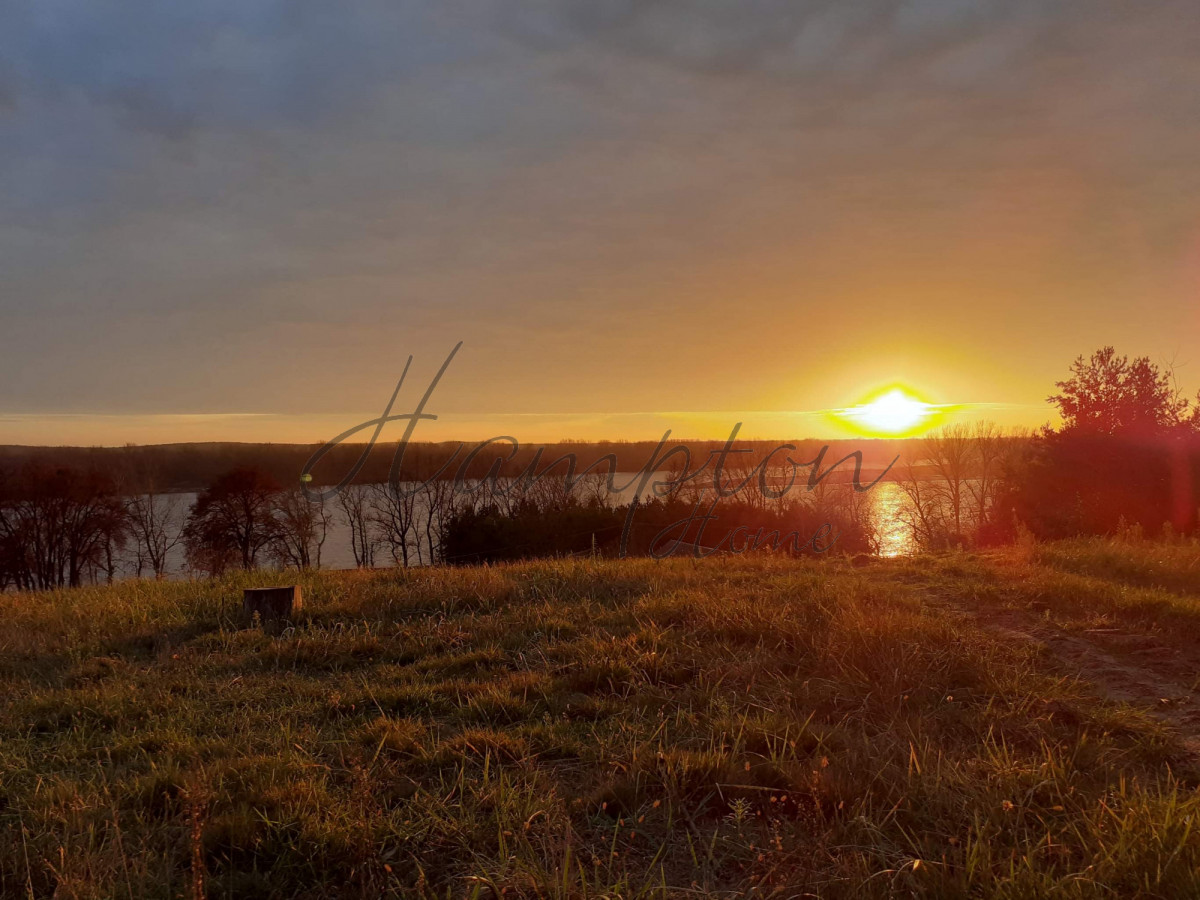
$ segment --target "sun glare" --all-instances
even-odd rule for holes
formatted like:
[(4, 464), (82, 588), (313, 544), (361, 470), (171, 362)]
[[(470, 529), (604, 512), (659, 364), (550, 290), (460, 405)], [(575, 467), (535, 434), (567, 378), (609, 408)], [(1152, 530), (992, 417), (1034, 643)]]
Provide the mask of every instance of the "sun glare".
[(907, 436), (920, 431), (931, 422), (937, 407), (921, 400), (899, 387), (891, 389), (864, 403), (842, 411), (842, 418), (864, 433), (873, 435), (894, 437)]

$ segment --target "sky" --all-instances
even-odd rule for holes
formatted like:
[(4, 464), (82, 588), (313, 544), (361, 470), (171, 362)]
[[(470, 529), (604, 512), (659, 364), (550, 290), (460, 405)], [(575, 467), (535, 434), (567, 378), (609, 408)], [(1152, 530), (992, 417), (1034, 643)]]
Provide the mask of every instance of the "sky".
[(454, 345), (464, 344), (439, 384), (417, 437), (447, 439), (513, 434), (524, 440), (724, 435), (739, 420), (747, 437), (836, 436), (829, 414), (893, 383), (960, 414), (1033, 427), (1053, 417), (1045, 399), (1075, 357), (1105, 345), (1175, 367), (1192, 393), (1200, 382), (1200, 7), (1188, 2), (972, 0), (619, 0), (349, 0), (205, 0), (199, 2), (0, 0), (0, 443), (110, 444), (198, 440), (318, 441), (381, 413), (410, 354), (413, 365), (397, 408), (412, 408)]

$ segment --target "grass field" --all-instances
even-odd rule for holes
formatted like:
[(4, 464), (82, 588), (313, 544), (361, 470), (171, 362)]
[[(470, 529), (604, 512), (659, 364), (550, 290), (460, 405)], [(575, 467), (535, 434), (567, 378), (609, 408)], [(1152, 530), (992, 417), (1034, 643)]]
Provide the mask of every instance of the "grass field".
[(269, 573), (198, 583), (132, 583), (52, 594), (0, 596), (0, 897), (708, 896), (1179, 897), (1200, 895), (1200, 707), (1191, 699), (1200, 677), (1200, 545), (1093, 541), (901, 560), (568, 561), (461, 570), (402, 570), (301, 575), (307, 608), (295, 626), (277, 634), (238, 626), (241, 587), (280, 580)]

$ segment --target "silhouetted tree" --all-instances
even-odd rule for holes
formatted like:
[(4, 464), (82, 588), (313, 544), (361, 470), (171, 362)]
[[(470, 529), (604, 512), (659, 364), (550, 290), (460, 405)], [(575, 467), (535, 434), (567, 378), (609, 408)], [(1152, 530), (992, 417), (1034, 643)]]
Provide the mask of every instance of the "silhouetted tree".
[(434, 480), (424, 485), (421, 494), (421, 516), (423, 535), (428, 554), (427, 558), (431, 564), (443, 561), (443, 542), (446, 525), (453, 514), (455, 503), (453, 482), (444, 480)]
[(204, 491), (200, 493), (192, 507), (183, 535), (189, 563), (195, 568), (217, 574), (229, 567), (239, 565), (245, 569), (253, 569), (260, 553), (278, 537), (279, 528), (275, 513), (275, 505), (282, 488), (273, 477), (256, 468), (239, 467), (220, 476)]
[(1087, 361), (1080, 355), (1071, 366), (1071, 377), (1055, 384), (1061, 391), (1047, 399), (1056, 405), (1063, 419), (1063, 432), (1082, 431), (1107, 435), (1142, 436), (1157, 434), (1193, 423), (1196, 419), (1188, 415), (1190, 403), (1177, 389), (1171, 370), (1162, 371), (1145, 356), (1131, 361), (1125, 356), (1117, 356), (1113, 347), (1109, 346), (1096, 351)]
[(15, 475), (9, 474), (0, 481), (0, 555), (3, 559), (6, 582), (25, 589), (47, 589), (78, 585), (101, 570), (111, 579), (115, 571), (115, 555), (125, 537), (126, 521), (121, 503), (110, 478), (101, 473), (30, 462)]
[(1152, 534), (1168, 523), (1174, 531), (1188, 531), (1196, 527), (1200, 465), (1200, 420), (1177, 388), (1171, 369), (1161, 370), (1144, 357), (1132, 361), (1106, 346), (1086, 360), (1080, 357), (1071, 365), (1071, 377), (1057, 385), (1061, 392), (1048, 398), (1059, 410), (1064, 422), (1059, 430), (1046, 429), (1038, 439), (1012, 494), (1014, 512), (1037, 536), (1046, 538), (1113, 533), (1132, 525)]
[(369, 504), (368, 489), (358, 485), (351, 485), (338, 494), (338, 501), (350, 531), (351, 547), (356, 566), (360, 567), (369, 567), (375, 565), (375, 552), (378, 542), (374, 532), (374, 525)]
[(419, 537), (417, 529), (418, 521), (418, 510), (417, 493), (413, 484), (397, 481), (391, 481), (369, 486), (372, 525), (381, 543), (387, 547), (395, 563), (408, 567), (416, 555)]
[(279, 492), (275, 503), (276, 531), (271, 546), (271, 554), (280, 564), (300, 569), (321, 568), (321, 551), (327, 536), (330, 522), (330, 513), (324, 502), (310, 500), (299, 490)]
[(991, 422), (978, 422), (973, 425), (961, 424), (947, 426), (924, 437), (913, 446), (908, 464), (901, 472), (900, 485), (908, 501), (900, 514), (919, 545), (929, 550), (996, 542), (1011, 535), (1011, 513), (1001, 509), (1008, 460), (1022, 452), (1028, 443), (1027, 435), (1020, 433), (1005, 435)]
[(130, 534), (134, 542), (134, 572), (140, 578), (148, 568), (157, 580), (165, 576), (169, 554), (182, 540), (182, 528), (179, 519), (181, 500), (178, 494), (164, 492), (160, 462), (139, 448), (130, 447), (124, 482), (126, 515)]

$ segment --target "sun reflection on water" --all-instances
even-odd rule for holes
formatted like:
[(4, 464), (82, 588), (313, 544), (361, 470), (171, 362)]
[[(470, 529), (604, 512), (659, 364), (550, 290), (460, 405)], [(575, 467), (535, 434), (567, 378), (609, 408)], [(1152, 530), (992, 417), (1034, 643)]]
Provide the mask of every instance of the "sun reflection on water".
[(915, 549), (913, 534), (909, 525), (901, 515), (907, 501), (904, 491), (898, 483), (885, 481), (878, 484), (870, 491), (877, 545), (877, 552), (880, 557), (890, 558), (911, 555)]

